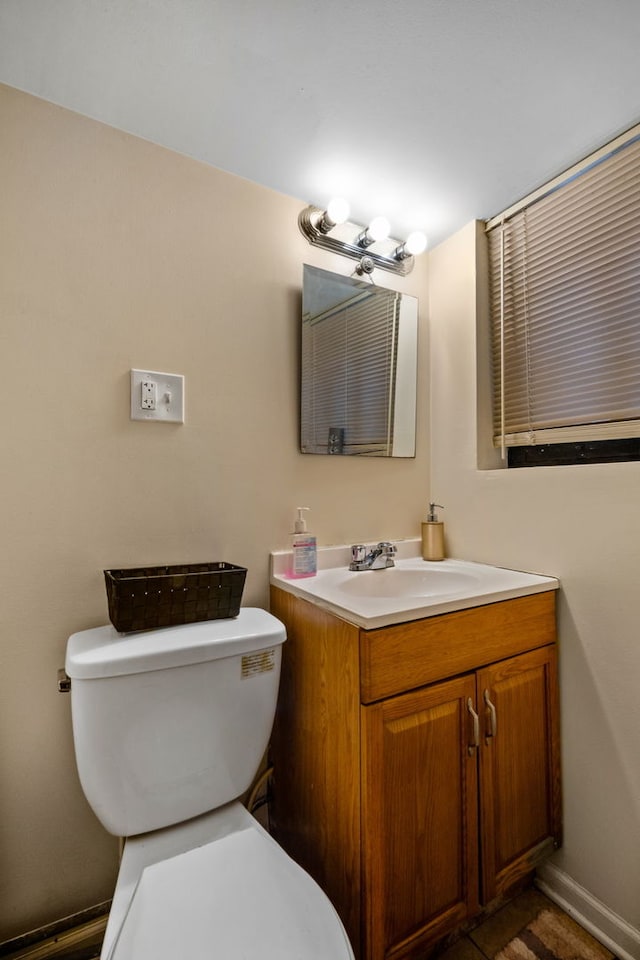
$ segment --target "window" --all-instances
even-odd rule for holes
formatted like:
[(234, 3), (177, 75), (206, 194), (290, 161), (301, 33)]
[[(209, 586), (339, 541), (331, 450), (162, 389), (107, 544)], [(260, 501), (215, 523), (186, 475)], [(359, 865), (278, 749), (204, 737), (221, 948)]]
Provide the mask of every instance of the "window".
[[(572, 444), (577, 452), (575, 456), (550, 462), (593, 462), (583, 451), (597, 449), (590, 443), (640, 437), (640, 126), (579, 166), (488, 224), (493, 365), (494, 444), (503, 448), (545, 446)], [(539, 456), (519, 458), (521, 466), (546, 462)]]

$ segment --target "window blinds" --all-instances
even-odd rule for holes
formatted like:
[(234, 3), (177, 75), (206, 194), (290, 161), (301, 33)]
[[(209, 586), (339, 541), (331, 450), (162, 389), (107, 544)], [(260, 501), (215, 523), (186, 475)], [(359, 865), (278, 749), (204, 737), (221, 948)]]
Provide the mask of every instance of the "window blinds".
[(630, 140), (545, 195), (518, 210), (502, 222), (495, 218), (488, 226), (494, 390), (494, 440), (497, 446), (640, 436), (640, 136)]
[(305, 368), (302, 372), (301, 424), (305, 452), (327, 453), (329, 429), (343, 428), (345, 452), (362, 454), (381, 453), (387, 455), (392, 453), (399, 294), (377, 288), (375, 297), (365, 291), (347, 302), (311, 318), (304, 318), (302, 333), (302, 355)]

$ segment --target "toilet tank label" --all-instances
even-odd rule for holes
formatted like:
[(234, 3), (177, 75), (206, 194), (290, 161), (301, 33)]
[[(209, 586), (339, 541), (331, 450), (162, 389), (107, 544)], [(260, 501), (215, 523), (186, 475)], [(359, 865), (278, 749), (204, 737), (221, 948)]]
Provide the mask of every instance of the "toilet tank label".
[(275, 648), (261, 651), (241, 656), (241, 672), (242, 680), (256, 675), (271, 671), (275, 668)]

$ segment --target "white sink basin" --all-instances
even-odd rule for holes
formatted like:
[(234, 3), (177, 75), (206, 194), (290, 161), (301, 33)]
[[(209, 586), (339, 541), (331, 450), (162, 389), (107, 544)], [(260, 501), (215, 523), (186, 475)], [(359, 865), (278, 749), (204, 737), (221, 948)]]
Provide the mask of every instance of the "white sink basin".
[(399, 558), (393, 568), (352, 572), (348, 568), (350, 553), (347, 547), (320, 548), (319, 553), (320, 568), (316, 576), (293, 580), (287, 573), (291, 558), (287, 552), (271, 554), (271, 584), (318, 605), (359, 626), (370, 629), (559, 588), (558, 581), (554, 578), (472, 562), (450, 559), (439, 562), (427, 562), (414, 555), (419, 548), (420, 541), (397, 541)]
[(428, 570), (408, 569), (400, 565), (382, 570), (363, 571), (369, 576), (364, 576), (360, 573), (354, 573), (336, 585), (336, 589), (349, 596), (378, 599), (387, 598), (434, 598), (458, 595), (463, 591), (473, 590), (481, 585), (481, 577), (477, 574), (444, 568), (432, 564)]

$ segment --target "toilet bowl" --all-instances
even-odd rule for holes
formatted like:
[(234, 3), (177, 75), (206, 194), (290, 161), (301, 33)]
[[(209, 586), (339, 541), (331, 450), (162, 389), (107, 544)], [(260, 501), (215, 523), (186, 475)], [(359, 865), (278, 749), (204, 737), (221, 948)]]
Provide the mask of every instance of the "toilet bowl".
[(237, 618), (168, 628), (123, 636), (108, 626), (75, 634), (68, 640), (66, 668), (71, 680), (73, 730), (78, 770), (87, 799), (106, 830), (126, 838), (101, 955), (102, 960), (254, 960), (353, 960), (353, 954), (340, 919), (326, 896), (310, 876), (297, 865), (237, 800), (248, 788), (266, 748), (275, 711), (284, 627), (266, 611), (244, 607)]
[(169, 843), (176, 828), (127, 842), (101, 957), (107, 960), (198, 960), (256, 958), (267, 960), (333, 960), (353, 957), (346, 935), (331, 903), (310, 876), (291, 860), (252, 816), (237, 802), (183, 826), (178, 842)]

